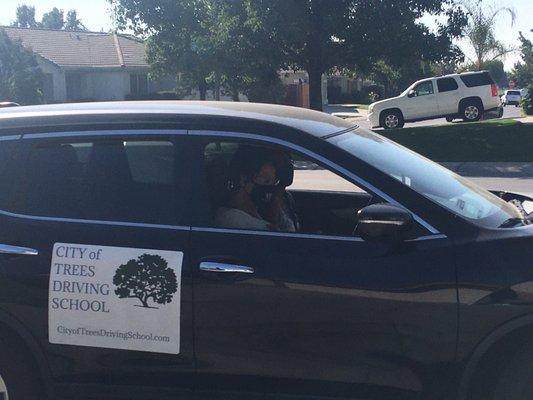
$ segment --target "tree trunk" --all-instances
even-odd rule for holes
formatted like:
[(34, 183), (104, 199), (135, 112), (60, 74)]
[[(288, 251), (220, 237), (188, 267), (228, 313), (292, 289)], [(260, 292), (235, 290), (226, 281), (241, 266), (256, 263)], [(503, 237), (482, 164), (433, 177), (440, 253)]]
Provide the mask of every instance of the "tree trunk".
[(205, 78), (201, 78), (198, 85), (199, 92), (200, 96), (200, 100), (205, 101), (206, 99), (207, 88), (207, 84), (205, 80)]
[(314, 110), (321, 111), (323, 110), (322, 105), (322, 77), (323, 71), (317, 68), (315, 69), (310, 69), (307, 71), (309, 75), (309, 84), (310, 108)]
[(235, 102), (239, 102), (239, 90), (236, 88), (232, 88), (231, 91), (232, 96), (232, 100)]
[(214, 96), (216, 101), (220, 101), (220, 77), (218, 73), (215, 76), (215, 96)]

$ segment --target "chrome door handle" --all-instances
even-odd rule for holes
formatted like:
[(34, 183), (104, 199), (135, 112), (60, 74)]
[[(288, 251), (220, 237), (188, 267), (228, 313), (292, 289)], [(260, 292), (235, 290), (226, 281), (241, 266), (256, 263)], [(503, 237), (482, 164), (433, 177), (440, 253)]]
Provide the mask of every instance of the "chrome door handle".
[(39, 254), (37, 250), (29, 248), (16, 246), (8, 245), (4, 244), (0, 244), (0, 254), (22, 255), (26, 255), (35, 256)]
[(209, 272), (228, 273), (237, 273), (252, 274), (254, 273), (254, 269), (250, 267), (241, 265), (232, 264), (216, 262), (211, 262), (205, 261), (207, 262), (201, 262), (199, 267), (201, 271)]

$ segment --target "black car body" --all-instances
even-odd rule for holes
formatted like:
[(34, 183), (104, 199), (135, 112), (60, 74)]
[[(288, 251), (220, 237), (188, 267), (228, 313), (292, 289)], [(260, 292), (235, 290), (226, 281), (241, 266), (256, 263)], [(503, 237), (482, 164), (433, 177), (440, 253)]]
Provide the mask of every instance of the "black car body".
[[(130, 102), (27, 107), (0, 111), (0, 182), (0, 333), (20, 365), (0, 363), (9, 390), (12, 367), (18, 372), (39, 376), (30, 382), (52, 398), (109, 397), (128, 398), (370, 398), (476, 398), (489, 390), (505, 363), (524, 346), (533, 344), (533, 227), (518, 210), (447, 171), (381, 137), (333, 116), (289, 107), (233, 103), (177, 102)], [(118, 249), (154, 249), (182, 254), (178, 310), (179, 350), (147, 351), (157, 338), (149, 334), (145, 349), (135, 347), (144, 333), (130, 332), (110, 346), (89, 344), (122, 333), (85, 330), (78, 338), (72, 329), (84, 329), (110, 304), (61, 302), (51, 275), (68, 269), (53, 262), (56, 256), (83, 254), (82, 245)], [(315, 228), (308, 232), (291, 233), (229, 229), (212, 226), (203, 160), (206, 144), (228, 141), (272, 145), (302, 154), (366, 191), (349, 193), (294, 191), (293, 195), (302, 220)], [(352, 234), (356, 213), (370, 204), (386, 203), (413, 216), (412, 228), (402, 240), (381, 240)], [(154, 302), (151, 311), (138, 303), (115, 317), (126, 327), (137, 311), (166, 312), (170, 299)], [(465, 218), (471, 197), (445, 199), (448, 179), (484, 205)], [(77, 326), (52, 325), (55, 318), (69, 318), (75, 307), (89, 307)], [(330, 233), (327, 220), (332, 215), (350, 215), (342, 234)], [(394, 160), (412, 169), (413, 177), (396, 176)], [(90, 274), (91, 268), (69, 267), (68, 273), (81, 279)], [(115, 287), (105, 287), (105, 295), (127, 297), (115, 279)], [(144, 328), (158, 330), (161, 321), (146, 315)], [(140, 162), (128, 174), (118, 173), (132, 157)], [(95, 301), (102, 298), (96, 287), (84, 293)], [(213, 266), (238, 268), (229, 274), (209, 268)], [(153, 165), (169, 170), (151, 172)], [(374, 165), (385, 154), (387, 163)]]

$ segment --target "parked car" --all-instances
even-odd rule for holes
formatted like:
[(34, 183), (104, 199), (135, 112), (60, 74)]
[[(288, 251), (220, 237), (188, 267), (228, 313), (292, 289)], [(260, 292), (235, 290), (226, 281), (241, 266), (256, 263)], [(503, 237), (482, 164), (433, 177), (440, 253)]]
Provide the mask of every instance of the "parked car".
[(398, 96), (373, 103), (369, 107), (368, 120), (372, 128), (382, 127), (386, 129), (401, 128), (405, 122), (411, 122), (444, 117), (450, 122), (455, 118), (460, 118), (468, 122), (480, 120), (485, 113), (496, 111), (496, 115), (502, 115), (499, 111), (500, 103), (497, 86), (488, 71), (482, 71), (448, 75), (424, 79), (416, 82)]
[(0, 102), (0, 108), (12, 107), (19, 106), (19, 104), (14, 102)]
[(510, 105), (514, 105), (518, 107), (521, 99), (522, 98), (521, 91), (517, 89), (518, 90), (506, 90), (502, 96), (501, 97), (501, 104), (504, 106)]
[[(106, 398), (140, 399), (317, 398), (388, 399), (470, 398), (513, 399), (533, 397), (533, 367), (533, 225), (523, 206), (533, 199), (508, 193), (491, 194), (467, 180), (381, 136), (339, 118), (301, 108), (243, 103), (197, 102), (116, 102), (27, 107), (0, 111), (0, 391), (8, 400)], [(235, 157), (245, 147), (277, 154), (269, 169), (275, 168), (279, 195), (292, 197), (298, 230), (237, 228), (215, 222), (214, 216), (221, 207), (239, 207), (229, 202), (228, 195), (264, 188), (255, 175), (235, 174)], [(334, 178), (342, 184), (334, 191), (328, 186)], [(308, 168), (295, 171), (291, 159)]]

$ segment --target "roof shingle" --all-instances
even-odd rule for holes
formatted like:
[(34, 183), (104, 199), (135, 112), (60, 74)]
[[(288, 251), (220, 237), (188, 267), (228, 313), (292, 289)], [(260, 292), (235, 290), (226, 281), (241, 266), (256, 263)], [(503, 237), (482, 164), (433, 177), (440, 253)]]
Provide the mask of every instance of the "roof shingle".
[(4, 27), (0, 26), (0, 30), (4, 30), (11, 39), (20, 40), (24, 46), (48, 60), (61, 67), (122, 67), (120, 53), (123, 57), (124, 67), (148, 67), (145, 57), (145, 46), (142, 41), (123, 35), (118, 35), (115, 42), (114, 34), (106, 33), (38, 29), (10, 27)]

